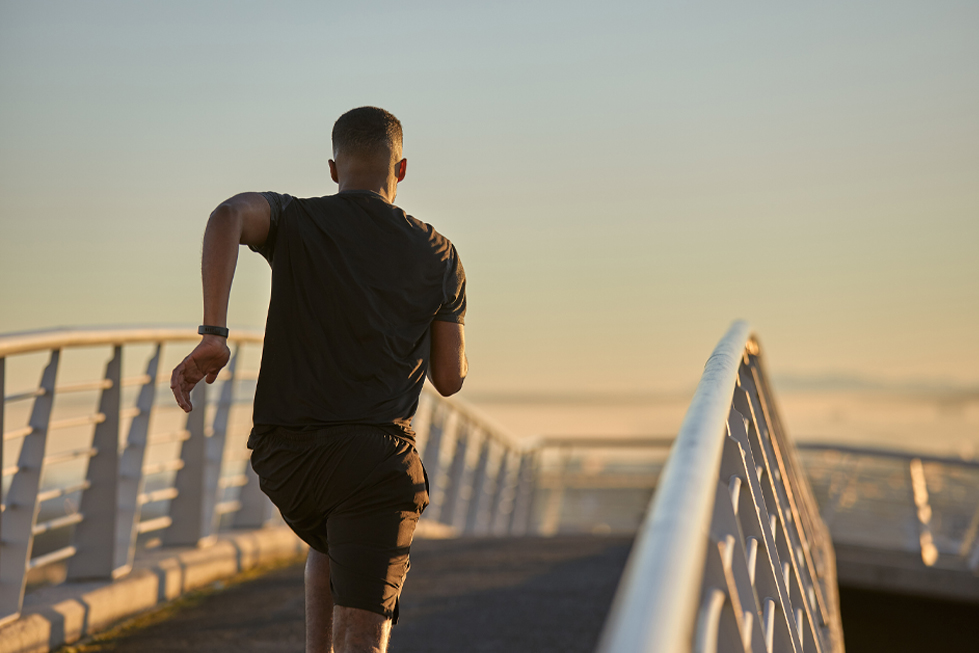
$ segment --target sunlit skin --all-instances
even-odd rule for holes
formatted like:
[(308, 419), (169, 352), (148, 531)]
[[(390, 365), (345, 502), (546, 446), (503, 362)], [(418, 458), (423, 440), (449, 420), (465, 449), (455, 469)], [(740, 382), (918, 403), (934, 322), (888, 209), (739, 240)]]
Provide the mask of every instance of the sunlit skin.
[[(202, 245), (203, 324), (225, 327), (231, 287), (236, 267), (239, 247), (243, 245), (261, 246), (267, 238), (270, 224), (270, 207), (259, 193), (242, 193), (222, 202), (212, 213), (207, 224)], [(389, 641), (391, 621), (383, 615), (355, 608), (334, 605), (330, 585), (329, 557), (310, 549), (305, 570), (306, 629), (306, 653), (385, 653)], [(364, 156), (335, 151), (335, 160), (329, 160), (331, 176), (341, 190), (372, 190), (392, 204), (396, 198), (397, 186), (405, 177), (407, 163), (398, 149)], [(463, 325), (435, 320), (431, 326), (431, 344), (428, 376), (431, 382), (444, 397), (459, 391), (468, 372)], [(190, 393), (200, 380), (212, 384), (231, 357), (226, 338), (206, 334), (192, 352), (173, 370), (170, 387), (179, 406), (188, 413), (192, 410)]]
[(369, 155), (351, 154), (341, 151), (334, 151), (334, 158), (329, 161), (331, 178), (339, 185), (339, 190), (370, 190), (377, 193), (393, 204), (396, 197), (398, 183), (404, 180), (408, 161), (402, 157), (399, 147), (392, 150), (386, 150)]

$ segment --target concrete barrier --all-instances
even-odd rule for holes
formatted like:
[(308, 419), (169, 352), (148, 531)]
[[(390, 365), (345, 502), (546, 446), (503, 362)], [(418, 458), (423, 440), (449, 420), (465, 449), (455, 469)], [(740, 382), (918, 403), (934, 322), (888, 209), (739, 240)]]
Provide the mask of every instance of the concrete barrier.
[(28, 595), (20, 618), (0, 628), (0, 653), (44, 653), (104, 630), (116, 623), (174, 599), (188, 592), (261, 565), (270, 564), (299, 556), (308, 548), (284, 525), (251, 531), (223, 533), (213, 545), (203, 548), (169, 548), (146, 551), (140, 555), (132, 572), (124, 578), (113, 582), (107, 581), (68, 583), (41, 589)]
[[(40, 589), (27, 595), (22, 615), (19, 619), (0, 627), (0, 653), (45, 653), (103, 631), (123, 620), (178, 598), (186, 593), (259, 566), (272, 564), (302, 555), (308, 548), (287, 526), (279, 525), (246, 532), (223, 533), (214, 544), (204, 547), (163, 548), (140, 551), (130, 575), (113, 582), (106, 581), (65, 583)], [(457, 536), (456, 529), (428, 519), (421, 519), (414, 535), (420, 539), (443, 539)]]

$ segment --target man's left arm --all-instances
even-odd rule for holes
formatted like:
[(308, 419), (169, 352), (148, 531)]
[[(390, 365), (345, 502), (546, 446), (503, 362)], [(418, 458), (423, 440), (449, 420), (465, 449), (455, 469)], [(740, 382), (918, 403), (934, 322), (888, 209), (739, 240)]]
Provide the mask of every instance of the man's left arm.
[(430, 380), (438, 392), (443, 396), (448, 396), (456, 393), (461, 389), (468, 372), (468, 363), (465, 351), (464, 326), (460, 323), (435, 320), (431, 324), (431, 334), (430, 357), (428, 375)]
[[(228, 303), (240, 245), (262, 246), (268, 237), (271, 223), (271, 211), (268, 201), (260, 193), (242, 193), (222, 202), (211, 214), (205, 231), (202, 250), (202, 275), (204, 314), (203, 325), (226, 327)], [(170, 387), (179, 406), (186, 412), (192, 411), (190, 392), (201, 379), (212, 384), (231, 356), (225, 337), (205, 334), (195, 349), (173, 370)]]

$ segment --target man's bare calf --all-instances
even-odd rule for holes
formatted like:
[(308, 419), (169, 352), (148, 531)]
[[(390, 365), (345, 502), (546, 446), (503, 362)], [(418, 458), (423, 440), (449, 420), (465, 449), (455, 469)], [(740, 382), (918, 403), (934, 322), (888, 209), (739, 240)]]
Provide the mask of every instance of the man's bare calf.
[(379, 614), (361, 609), (339, 606), (335, 606), (333, 613), (334, 630), (333, 635), (334, 653), (383, 653), (387, 651), (391, 625), (391, 620)]
[(382, 615), (364, 610), (334, 605), (330, 588), (329, 557), (312, 549), (308, 553), (305, 574), (306, 630), (306, 653), (385, 653), (387, 649), (392, 621)]

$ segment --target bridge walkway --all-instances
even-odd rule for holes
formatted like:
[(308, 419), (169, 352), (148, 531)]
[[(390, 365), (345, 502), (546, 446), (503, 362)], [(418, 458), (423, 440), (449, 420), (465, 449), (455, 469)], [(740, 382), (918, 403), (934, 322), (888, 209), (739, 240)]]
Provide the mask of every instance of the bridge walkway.
[[(550, 538), (520, 538), (415, 540), (412, 567), (403, 597), (401, 622), (393, 631), (390, 653), (442, 652), (548, 652), (592, 653), (631, 545), (631, 536), (561, 536)], [(61, 649), (58, 653), (168, 653), (190, 651), (259, 653), (264, 652), (303, 653), (303, 564), (294, 564), (187, 603), (175, 611), (163, 608), (156, 618), (134, 620), (152, 625), (122, 630), (123, 634)], [(938, 643), (947, 653), (970, 653), (979, 639), (979, 621), (976, 604), (878, 592), (846, 586), (840, 592), (847, 652), (856, 653), (885, 650), (894, 653), (928, 650)]]
[[(561, 535), (556, 537), (472, 538), (417, 540), (413, 545), (412, 566), (402, 599), (401, 623), (393, 629), (391, 653), (520, 651), (576, 653), (593, 653), (632, 543), (632, 536)], [(216, 653), (277, 651), (282, 653), (303, 652), (303, 617), (302, 564), (296, 564), (214, 594), (171, 615), (167, 619), (109, 641), (74, 648), (85, 653), (110, 649), (118, 653), (164, 653), (193, 650)]]
[[(432, 490), (426, 518), (445, 533), (499, 536), (419, 543), (393, 650), (593, 650), (624, 566), (629, 538), (619, 539), (618, 566), (610, 564), (615, 538), (558, 535), (566, 532), (623, 533), (639, 527), (641, 545), (627, 577), (600, 651), (681, 650), (693, 634), (697, 651), (742, 644), (751, 651), (843, 651), (836, 581), (859, 590), (913, 592), (939, 599), (979, 600), (979, 511), (975, 507), (979, 463), (836, 445), (808, 446), (800, 461), (783, 430), (755, 340), (747, 324), (736, 322), (712, 354), (677, 438), (543, 438), (519, 442), (469, 406), (424, 393), (416, 427)], [(247, 568), (266, 550), (250, 541), (225, 541), (233, 531), (267, 535), (275, 515), (246, 459), (247, 413), (257, 372), (238, 362), (256, 360), (262, 334), (235, 334), (235, 356), (213, 390), (197, 385), (194, 412), (186, 416), (167, 400), (164, 347), (198, 339), (190, 330), (141, 329), (105, 331), (56, 331), (0, 337), (0, 421), (3, 425), (3, 552), (0, 571), (0, 651), (48, 651), (222, 576), (187, 574), (227, 553), (228, 573)], [(208, 608), (218, 595), (173, 621), (129, 636), (142, 641), (128, 650), (301, 650), (301, 574), (275, 573), (226, 608)], [(144, 569), (147, 559), (184, 548), (196, 554), (159, 568)], [(43, 603), (50, 589), (75, 593), (69, 601)], [(135, 600), (115, 600), (121, 593), (148, 589)], [(76, 596), (87, 581), (103, 583), (97, 590)], [(89, 367), (106, 356), (104, 378)], [(907, 633), (908, 618), (887, 629)], [(958, 606), (974, 624), (973, 607)], [(92, 347), (101, 348), (95, 357), (79, 357)], [(524, 538), (528, 532), (556, 538)]]

